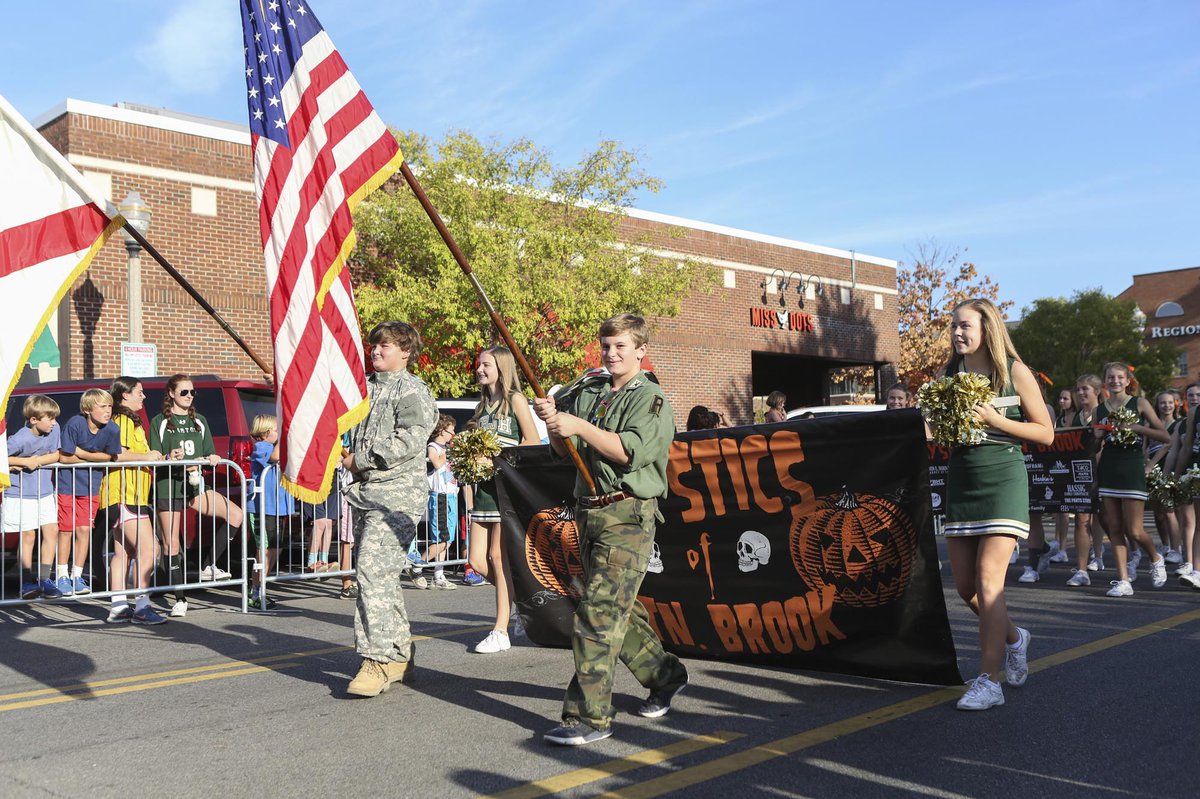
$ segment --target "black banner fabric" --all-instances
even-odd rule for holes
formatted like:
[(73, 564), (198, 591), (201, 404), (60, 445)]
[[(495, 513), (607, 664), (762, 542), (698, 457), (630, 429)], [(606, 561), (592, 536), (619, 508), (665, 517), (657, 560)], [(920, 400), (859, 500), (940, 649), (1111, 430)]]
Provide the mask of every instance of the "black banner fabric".
[[(659, 505), (665, 520), (658, 526), (655, 551), (639, 596), (666, 647), (683, 656), (728, 659), (940, 685), (962, 683), (945, 608), (931, 517), (924, 429), (917, 411), (895, 411), (677, 434), (670, 453), (669, 494)], [(497, 479), (516, 599), (530, 639), (545, 646), (569, 647), (581, 566), (570, 497), (575, 473), (569, 462), (553, 458), (547, 446), (504, 450)]]
[[(1030, 511), (1036, 513), (1092, 513), (1098, 510), (1097, 504), (1094, 459), (1097, 443), (1092, 430), (1086, 427), (1056, 429), (1053, 443), (1046, 445), (1024, 445), (1023, 450), (1029, 479)], [(943, 514), (945, 509), (946, 476), (949, 454), (948, 449), (929, 442), (928, 449), (932, 508), (935, 514)]]

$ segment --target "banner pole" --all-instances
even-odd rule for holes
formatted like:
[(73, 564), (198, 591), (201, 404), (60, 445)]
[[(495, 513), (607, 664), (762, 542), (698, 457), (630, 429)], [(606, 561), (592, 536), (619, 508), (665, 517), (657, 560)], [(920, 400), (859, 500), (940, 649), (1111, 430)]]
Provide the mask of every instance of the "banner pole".
[[(515, 341), (452, 235), (406, 162), (401, 162), (400, 172), (451, 252), (456, 261), (472, 285), (505, 343), (514, 356), (522, 372), (538, 398), (545, 398), (546, 394), (521, 349)], [(571, 440), (565, 437), (563, 441), (570, 457), (593, 495), (597, 493), (595, 481)]]

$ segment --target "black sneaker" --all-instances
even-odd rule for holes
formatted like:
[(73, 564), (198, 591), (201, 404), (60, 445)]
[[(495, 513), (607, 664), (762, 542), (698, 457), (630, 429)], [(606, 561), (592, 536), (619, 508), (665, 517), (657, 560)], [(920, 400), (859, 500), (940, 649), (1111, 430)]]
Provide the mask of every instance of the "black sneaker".
[(356, 599), (359, 595), (359, 589), (357, 583), (352, 583), (351, 585), (344, 587), (340, 590), (339, 596), (344, 599)]
[(666, 715), (670, 709), (673, 699), (687, 686), (689, 679), (685, 673), (684, 681), (675, 686), (652, 691), (646, 701), (636, 711), (639, 716), (650, 718), (658, 718)]
[(612, 727), (600, 731), (578, 719), (567, 719), (559, 726), (545, 733), (543, 737), (546, 742), (566, 746), (578, 746), (587, 744), (607, 738), (612, 735)]

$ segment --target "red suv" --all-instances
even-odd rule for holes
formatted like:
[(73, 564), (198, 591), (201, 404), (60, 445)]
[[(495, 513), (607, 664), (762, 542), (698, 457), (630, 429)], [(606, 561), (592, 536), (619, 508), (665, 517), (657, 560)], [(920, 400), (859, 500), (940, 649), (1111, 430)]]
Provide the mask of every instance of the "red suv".
[[(253, 442), (249, 435), (252, 422), (257, 414), (275, 414), (274, 388), (265, 381), (226, 379), (211, 375), (197, 375), (192, 377), (196, 392), (195, 409), (207, 419), (211, 427), (216, 453), (239, 464), (248, 480), (251, 474), (250, 459)], [(100, 380), (79, 380), (46, 383), (19, 387), (13, 390), (6, 412), (6, 428), (10, 433), (23, 427), (26, 422), (22, 417), (22, 407), (26, 397), (35, 394), (47, 395), (55, 400), (60, 408), (60, 424), (79, 412), (79, 401), (85, 391), (95, 388), (109, 389), (111, 382)], [(146, 396), (142, 421), (148, 427), (150, 418), (161, 412), (167, 377), (140, 378)], [(3, 549), (12, 550), (18, 545), (19, 535), (3, 536)], [(214, 485), (225, 485), (225, 478), (218, 474)], [(189, 532), (195, 529), (194, 519), (189, 519), (186, 528)], [(231, 486), (237, 482), (230, 478)]]

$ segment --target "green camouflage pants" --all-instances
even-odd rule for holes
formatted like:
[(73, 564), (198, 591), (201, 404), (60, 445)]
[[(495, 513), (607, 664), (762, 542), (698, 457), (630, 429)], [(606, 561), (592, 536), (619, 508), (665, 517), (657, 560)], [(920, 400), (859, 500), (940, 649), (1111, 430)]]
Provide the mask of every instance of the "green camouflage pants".
[(415, 533), (415, 522), (409, 514), (393, 511), (355, 509), (353, 519), (357, 550), (356, 557), (356, 578), (360, 591), (357, 601), (354, 626), (356, 652), (363, 657), (382, 662), (403, 662), (409, 660), (413, 649), (409, 622), (402, 593), (401, 576), (407, 564), (407, 546)]
[(576, 672), (567, 690), (562, 713), (564, 719), (579, 718), (598, 730), (609, 728), (614, 714), (611, 702), (614, 673), (618, 657), (642, 685), (651, 690), (675, 685), (683, 681), (686, 670), (675, 656), (666, 652), (650, 625), (645, 608), (637, 598), (652, 549), (658, 500), (627, 499), (601, 509), (576, 509), (586, 588), (574, 616), (573, 647)]

